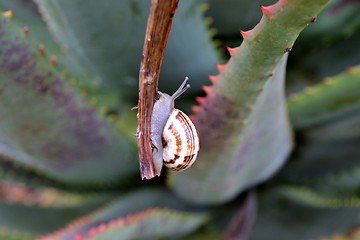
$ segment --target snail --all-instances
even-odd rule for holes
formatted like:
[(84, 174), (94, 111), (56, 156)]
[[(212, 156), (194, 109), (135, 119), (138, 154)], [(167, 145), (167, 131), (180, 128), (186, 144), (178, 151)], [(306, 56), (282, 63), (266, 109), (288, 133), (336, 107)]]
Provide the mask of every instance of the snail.
[(176, 171), (181, 171), (191, 166), (195, 161), (200, 148), (198, 135), (194, 124), (186, 114), (179, 110), (174, 108), (174, 101), (191, 86), (187, 84), (188, 78), (186, 77), (182, 84), (175, 93), (171, 96), (165, 93), (158, 92), (158, 100), (155, 101), (151, 119), (151, 139), (153, 147), (153, 157), (157, 171), (160, 172), (163, 164), (169, 168)]

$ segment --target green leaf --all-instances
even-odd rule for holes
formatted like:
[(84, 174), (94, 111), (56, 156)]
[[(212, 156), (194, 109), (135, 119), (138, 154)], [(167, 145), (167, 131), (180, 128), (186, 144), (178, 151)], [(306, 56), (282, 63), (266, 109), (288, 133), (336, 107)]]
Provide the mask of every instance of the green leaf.
[(268, 189), (259, 193), (259, 211), (255, 225), (249, 239), (252, 240), (258, 240), (269, 239), (269, 236), (276, 236), (276, 240), (290, 240), (319, 239), (323, 236), (330, 235), (341, 232), (347, 232), (355, 226), (359, 225), (360, 223), (358, 216), (360, 211), (352, 208), (329, 209), (309, 207), (295, 203), (286, 198), (273, 189)]
[[(360, 5), (356, 2), (347, 2), (343, 0), (335, 0), (330, 2), (330, 3), (319, 16), (317, 20), (320, 24), (313, 25), (304, 31), (304, 39), (311, 41), (308, 37), (312, 37), (320, 38), (320, 42), (327, 42), (338, 41), (345, 37), (345, 38), (350, 36), (356, 32), (360, 23), (360, 18), (358, 12), (360, 9)], [(340, 31), (332, 31), (337, 28)]]
[(357, 227), (353, 229), (348, 233), (335, 233), (330, 236), (322, 237), (318, 239), (320, 240), (360, 240), (360, 231), (359, 227)]
[[(198, 162), (196, 165), (185, 172), (172, 175), (175, 191), (185, 198), (193, 201), (211, 203), (221, 202), (232, 198), (244, 189), (266, 179), (279, 169), (284, 162), (292, 146), (290, 129), (288, 125), (286, 113), (284, 106), (283, 88), (286, 62), (286, 57), (284, 57), (265, 87), (263, 93), (259, 96), (251, 113), (243, 130), (238, 136), (236, 141), (241, 142), (240, 146), (234, 149), (234, 145), (230, 145), (230, 148), (226, 147), (221, 151), (222, 157), (215, 150), (207, 149), (208, 151), (199, 156)], [(204, 164), (208, 165), (209, 161), (213, 161), (212, 167), (208, 166), (205, 170)], [(184, 181), (184, 186), (177, 181)], [(223, 161), (215, 161), (216, 157)], [(207, 172), (205, 176), (203, 171)]]
[(0, 201), (0, 210), (1, 214), (0, 219), (0, 227), (19, 232), (34, 235), (44, 234), (47, 232), (53, 231), (61, 227), (70, 221), (90, 212), (90, 211), (104, 203), (103, 201), (95, 201), (75, 207), (49, 207), (29, 206), (7, 202)]
[(279, 188), (279, 191), (285, 196), (291, 199), (296, 202), (314, 207), (323, 208), (360, 208), (360, 198), (356, 196), (346, 196), (342, 194), (338, 193), (333, 189), (334, 192), (329, 194), (329, 193), (320, 192), (319, 189), (303, 186), (295, 186), (292, 185), (288, 186), (283, 186)]
[(22, 204), (27, 206), (50, 207), (57, 208), (74, 207), (78, 207), (86, 204), (89, 202), (99, 202), (111, 199), (115, 194), (103, 193), (79, 193), (71, 192), (50, 187), (30, 186), (21, 183), (10, 181), (0, 181), (0, 198), (2, 201), (17, 204)]
[(201, 149), (196, 163), (189, 169), (183, 172), (172, 174), (170, 183), (176, 192), (182, 197), (193, 202), (213, 204), (223, 202), (233, 198), (240, 192), (267, 179), (277, 171), (283, 164), (292, 147), (292, 138), (285, 107), (283, 89), (286, 59), (285, 52), (290, 50), (299, 34), (316, 16), (329, 0), (316, 0), (286, 1), (280, 0), (275, 5), (263, 8), (263, 16), (259, 24), (253, 29), (243, 34), (244, 40), (240, 47), (229, 50), (232, 56), (227, 64), (219, 67), (220, 75), (211, 77), (215, 83), (213, 89), (207, 89), (207, 97), (201, 100), (201, 106), (197, 110), (194, 122), (199, 132)]
[(28, 234), (25, 234), (14, 231), (11, 231), (7, 229), (3, 228), (0, 227), (0, 240), (33, 240), (34, 238), (35, 237)]
[(160, 237), (182, 236), (194, 230), (203, 224), (207, 219), (207, 214), (194, 207), (179, 200), (167, 191), (159, 189), (147, 189), (131, 193), (120, 198), (108, 206), (100, 209), (71, 223), (66, 227), (58, 231), (44, 236), (39, 239), (44, 240), (51, 239), (53, 240), (72, 239), (76, 237), (93, 237), (89, 239), (156, 239)]
[(345, 72), (331, 78), (326, 78), (323, 82), (307, 88), (302, 92), (293, 95), (288, 102), (289, 113), (294, 126), (299, 129), (311, 127), (330, 122), (342, 116), (345, 116), (360, 110), (360, 66), (350, 68)]
[(64, 182), (71, 182), (84, 183), (95, 182), (99, 184), (124, 178), (135, 172), (139, 166), (136, 160), (135, 145), (129, 141), (128, 137), (122, 135), (81, 96), (71, 87), (45, 57), (33, 51), (18, 28), (1, 16), (0, 21), (0, 80), (1, 84), (0, 95), (0, 115), (2, 119), (0, 123), (0, 153), (22, 164), (41, 171), (54, 178)]
[(132, 215), (128, 215), (127, 217), (118, 219), (112, 222), (111, 221), (106, 224), (93, 228), (82, 236), (91, 236), (90, 239), (104, 240), (121, 239), (145, 239), (174, 238), (172, 237), (180, 238), (192, 231), (202, 224), (206, 218), (203, 215), (188, 213), (165, 209), (159, 209), (155, 208), (153, 209), (145, 210)]
[[(359, 127), (360, 113), (355, 114), (345, 115), (326, 124), (297, 132), (297, 147), (293, 153), (291, 158), (285, 168), (280, 174), (280, 178), (288, 183), (297, 184), (305, 183), (311, 185), (324, 179), (336, 177), (335, 179), (341, 176), (343, 171), (345, 178), (348, 174), (352, 177), (353, 173), (356, 180), (356, 170), (359, 166), (360, 155), (359, 148), (359, 137), (360, 131)], [(347, 180), (340, 180), (333, 180), (340, 184), (346, 184)]]
[(28, 35), (29, 35), (28, 41), (36, 46), (40, 43), (44, 45), (45, 47), (46, 54), (50, 56), (57, 56), (58, 63), (59, 69), (65, 69), (72, 74), (72, 77), (76, 76), (76, 78), (81, 79), (81, 84), (91, 85), (95, 82), (94, 77), (90, 74), (89, 70), (84, 68), (78, 61), (70, 55), (63, 52), (53, 38), (44, 22), (43, 22), (39, 13), (37, 7), (33, 1), (11, 0), (13, 1), (0, 0), (0, 10), (12, 10), (14, 15), (12, 18), (12, 21), (21, 27), (27, 27), (29, 31)]
[[(48, 1), (38, 0), (36, 1), (50, 28), (58, 40), (83, 62), (88, 64), (97, 73), (99, 84), (108, 88), (116, 89), (125, 100), (129, 100), (129, 96), (133, 98), (138, 96), (137, 86), (138, 82), (139, 66), (141, 58), (147, 18), (149, 13), (150, 2), (140, 0), (106, 1), (106, 3), (95, 1), (91, 1), (84, 5), (82, 1), (62, 1), (54, 0)], [(161, 78), (167, 81), (160, 81), (160, 89), (166, 89), (172, 85), (174, 89), (186, 75), (195, 79), (192, 83), (192, 91), (200, 89), (200, 83), (205, 80), (208, 73), (215, 70), (214, 65), (218, 60), (215, 52), (210, 43), (210, 37), (205, 28), (202, 17), (202, 13), (196, 2), (194, 0), (180, 2), (178, 11), (175, 16), (163, 65)]]

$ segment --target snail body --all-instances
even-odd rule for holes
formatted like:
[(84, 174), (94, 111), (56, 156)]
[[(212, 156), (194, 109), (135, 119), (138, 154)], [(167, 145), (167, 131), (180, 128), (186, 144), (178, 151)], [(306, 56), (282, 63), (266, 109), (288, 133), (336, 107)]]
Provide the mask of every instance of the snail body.
[(194, 125), (188, 116), (180, 110), (174, 108), (174, 100), (187, 90), (191, 86), (187, 82), (188, 78), (186, 77), (184, 81), (176, 92), (171, 96), (165, 93), (158, 92), (159, 97), (154, 106), (151, 121), (151, 138), (153, 146), (153, 156), (155, 163), (156, 169), (160, 172), (163, 164), (173, 170), (177, 171), (181, 171), (191, 166), (195, 161), (200, 147), (198, 134)]

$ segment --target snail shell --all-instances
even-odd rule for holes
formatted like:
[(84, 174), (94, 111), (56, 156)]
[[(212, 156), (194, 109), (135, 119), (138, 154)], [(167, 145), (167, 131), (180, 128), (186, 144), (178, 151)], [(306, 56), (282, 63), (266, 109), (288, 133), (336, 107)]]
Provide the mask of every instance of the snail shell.
[(151, 130), (151, 138), (153, 146), (153, 157), (155, 161), (155, 165), (158, 172), (160, 172), (163, 164), (173, 170), (180, 171), (190, 167), (195, 161), (200, 147), (198, 134), (194, 125), (188, 116), (178, 109), (174, 109), (174, 100), (187, 90), (190, 86), (187, 83), (188, 78), (186, 77), (184, 81), (177, 91), (171, 96), (165, 93), (158, 92), (160, 98), (155, 102), (152, 115)]
[(163, 159), (165, 166), (177, 171), (183, 170), (191, 166), (195, 162), (199, 149), (199, 139), (194, 125), (188, 116), (178, 109), (174, 109), (169, 118), (165, 126), (163, 133)]

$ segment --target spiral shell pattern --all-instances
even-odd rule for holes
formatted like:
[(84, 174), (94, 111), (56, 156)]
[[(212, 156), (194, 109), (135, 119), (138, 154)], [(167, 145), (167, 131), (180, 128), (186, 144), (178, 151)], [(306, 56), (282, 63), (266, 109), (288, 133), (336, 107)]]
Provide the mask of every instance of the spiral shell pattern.
[(165, 165), (173, 170), (177, 171), (181, 171), (191, 166), (195, 161), (200, 148), (199, 139), (196, 129), (194, 125), (188, 116), (178, 109), (174, 109), (171, 114), (165, 125), (162, 136), (163, 146), (163, 160)]

